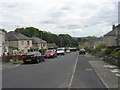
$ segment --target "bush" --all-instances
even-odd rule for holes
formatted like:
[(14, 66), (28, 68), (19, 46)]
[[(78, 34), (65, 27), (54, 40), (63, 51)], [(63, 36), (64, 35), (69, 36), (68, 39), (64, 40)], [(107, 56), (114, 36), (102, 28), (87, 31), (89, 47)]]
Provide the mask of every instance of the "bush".
[(107, 48), (107, 45), (103, 43), (99, 45), (96, 47), (97, 52), (98, 51), (101, 51), (101, 49)]
[(12, 60), (12, 56), (10, 55), (8, 56), (2, 56), (2, 62), (9, 62), (10, 60), (11, 58)]
[(105, 55), (110, 55), (112, 52), (112, 50), (108, 48), (107, 48), (105, 52), (107, 54)]
[(115, 51), (111, 53), (111, 56), (114, 57), (119, 57), (120, 55), (120, 51), (116, 52)]

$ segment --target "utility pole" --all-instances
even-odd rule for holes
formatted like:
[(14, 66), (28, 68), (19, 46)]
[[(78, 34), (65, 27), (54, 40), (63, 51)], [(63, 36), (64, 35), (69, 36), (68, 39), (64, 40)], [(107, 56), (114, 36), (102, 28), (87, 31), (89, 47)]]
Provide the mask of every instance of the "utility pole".
[(42, 31), (41, 33), (41, 54), (42, 52)]

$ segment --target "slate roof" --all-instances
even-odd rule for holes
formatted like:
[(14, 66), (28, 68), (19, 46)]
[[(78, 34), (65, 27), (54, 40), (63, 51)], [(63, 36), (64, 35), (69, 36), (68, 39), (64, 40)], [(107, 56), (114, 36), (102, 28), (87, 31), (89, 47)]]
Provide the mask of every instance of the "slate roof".
[[(41, 39), (37, 37), (31, 37), (33, 44), (41, 44)], [(42, 40), (42, 43), (46, 43), (46, 41), (44, 40)]]
[(54, 43), (48, 43), (47, 46), (50, 47), (56, 47), (58, 46)]
[(115, 36), (116, 34), (116, 30), (113, 30), (104, 35), (105, 36)]
[(6, 40), (9, 41), (22, 40), (30, 40), (32, 39), (22, 34), (18, 33), (14, 31), (12, 31), (6, 34)]

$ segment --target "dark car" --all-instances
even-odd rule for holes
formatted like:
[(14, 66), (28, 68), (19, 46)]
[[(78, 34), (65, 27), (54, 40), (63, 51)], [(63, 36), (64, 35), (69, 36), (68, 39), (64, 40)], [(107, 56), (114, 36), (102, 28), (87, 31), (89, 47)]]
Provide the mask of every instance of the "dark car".
[(86, 53), (85, 49), (80, 49), (79, 52), (79, 54), (86, 54)]
[(44, 54), (45, 59), (46, 58), (51, 58), (49, 57), (53, 58), (57, 57), (57, 54), (55, 49), (49, 49), (51, 50), (47, 50)]
[(43, 55), (39, 52), (27, 52), (26, 54), (22, 55), (23, 62), (26, 64), (27, 63), (38, 63), (42, 61), (46, 61), (44, 60), (44, 56), (41, 56)]

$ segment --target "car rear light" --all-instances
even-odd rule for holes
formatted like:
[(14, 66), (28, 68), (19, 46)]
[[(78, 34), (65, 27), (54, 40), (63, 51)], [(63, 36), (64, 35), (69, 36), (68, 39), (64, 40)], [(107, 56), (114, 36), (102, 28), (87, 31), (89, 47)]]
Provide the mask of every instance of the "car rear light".
[(22, 56), (22, 58), (26, 58), (26, 56)]
[(32, 56), (30, 57), (38, 57), (34, 55)]

